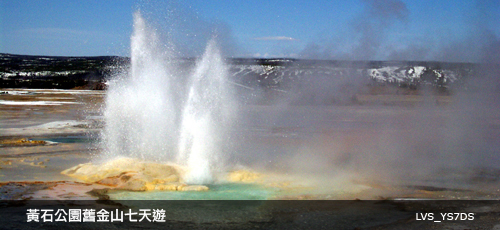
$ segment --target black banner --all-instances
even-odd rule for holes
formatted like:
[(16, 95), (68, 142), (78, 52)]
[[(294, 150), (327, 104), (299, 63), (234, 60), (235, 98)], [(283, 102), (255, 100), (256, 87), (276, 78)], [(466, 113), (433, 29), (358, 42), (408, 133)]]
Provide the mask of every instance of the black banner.
[(131, 201), (126, 200), (116, 201), (102, 200), (96, 201), (45, 201), (28, 200), (24, 201), (0, 201), (1, 229), (60, 229), (64, 228), (85, 229), (237, 229), (398, 229), (485, 229), (500, 228), (500, 201), (483, 200), (479, 201), (445, 200), (359, 200), (310, 200), (304, 201), (294, 200), (248, 201), (244, 200), (204, 201), (164, 201), (149, 200)]

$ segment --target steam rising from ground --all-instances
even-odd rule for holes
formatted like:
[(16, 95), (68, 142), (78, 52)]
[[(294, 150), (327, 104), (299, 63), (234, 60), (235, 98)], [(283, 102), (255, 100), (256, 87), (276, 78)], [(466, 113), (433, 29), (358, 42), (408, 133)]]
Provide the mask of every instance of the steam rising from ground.
[[(305, 108), (293, 105), (282, 106), (276, 116), (288, 121), (280, 120), (278, 126), (286, 127), (295, 124), (296, 133), (304, 132), (311, 133), (310, 138), (289, 149), (291, 155), (279, 159), (284, 161), (276, 164), (284, 169), (300, 175), (310, 175), (309, 179), (319, 179), (323, 187), (340, 178), (348, 178), (366, 183), (386, 183), (398, 185), (428, 185), (459, 188), (470, 188), (486, 181), (497, 181), (499, 160), (497, 156), (500, 152), (500, 105), (498, 101), (500, 89), (499, 81), (500, 77), (497, 65), (477, 65), (477, 76), (464, 80), (466, 87), (452, 90), (450, 95), (438, 95), (434, 90), (423, 86), (419, 90), (421, 101), (413, 105), (400, 106), (377, 104), (366, 105), (332, 106), (319, 105)], [(316, 85), (327, 84), (329, 89), (341, 88), (341, 82), (337, 85), (325, 79), (317, 78)], [(326, 93), (323, 88), (314, 86), (307, 91), (315, 95)], [(438, 98), (449, 98), (450, 104), (438, 104)], [(344, 183), (335, 187), (348, 186)], [(396, 98), (404, 96), (391, 95)]]
[[(352, 21), (352, 33), (345, 34), (348, 45), (341, 42), (309, 43), (300, 55), (304, 58), (318, 59), (363, 60), (413, 60), (424, 61), (428, 60), (482, 63), (475, 67), (475, 75), (463, 80), (464, 87), (451, 89), (451, 103), (438, 105), (435, 89), (423, 87), (418, 90), (424, 100), (415, 106), (396, 108), (382, 105), (366, 107), (366, 116), (346, 111), (353, 125), (357, 122), (374, 122), (370, 128), (355, 128), (342, 132), (342, 127), (334, 127), (316, 137), (320, 140), (304, 144), (289, 164), (320, 173), (347, 175), (365, 180), (408, 184), (429, 183), (440, 186), (448, 186), (467, 187), (474, 183), (484, 182), (486, 177), (496, 178), (499, 160), (497, 156), (500, 152), (499, 102), (500, 79), (498, 51), (500, 46), (500, 39), (488, 27), (489, 20), (484, 12), (486, 5), (494, 2), (478, 1), (466, 16), (471, 18), (470, 23), (465, 26), (468, 35), (461, 39), (456, 40), (440, 37), (442, 43), (432, 42), (409, 44), (405, 47), (394, 47), (384, 45), (389, 29), (400, 25), (404, 26), (410, 12), (403, 1), (365, 1), (365, 10)], [(347, 85), (354, 85), (353, 89), (360, 89), (366, 82), (354, 80), (360, 78), (350, 73), (348, 81), (335, 82), (320, 78), (313, 84), (321, 86), (333, 84), (326, 88), (335, 89)], [(303, 120), (318, 126), (335, 117), (334, 113), (319, 115), (305, 116)], [(326, 92), (314, 86), (305, 91), (317, 95)], [(423, 35), (431, 38), (430, 31), (424, 31)], [(351, 109), (338, 106), (338, 111)], [(315, 162), (310, 164), (301, 164), (306, 161)], [(340, 94), (339, 90), (332, 90)]]
[[(499, 74), (497, 64), (478, 66), (477, 76), (469, 79), (464, 89), (454, 90), (449, 105), (438, 105), (434, 89), (419, 89), (423, 101), (408, 107), (349, 104), (353, 95), (366, 87), (367, 83), (357, 71), (347, 72), (341, 76), (318, 76), (293, 83), (288, 92), (277, 91), (277, 100), (266, 105), (244, 105), (247, 111), (236, 114), (235, 96), (227, 79), (227, 70), (215, 41), (210, 41), (201, 59), (196, 65), (193, 72), (185, 71), (184, 66), (174, 64), (176, 49), (164, 44), (155, 31), (148, 27), (140, 15), (136, 13), (132, 43), (132, 66), (129, 73), (111, 83), (106, 102), (106, 127), (103, 134), (104, 142), (109, 156), (125, 155), (144, 159), (165, 161), (174, 160), (192, 169), (186, 179), (193, 184), (211, 183), (214, 173), (224, 169), (227, 153), (234, 162), (257, 169), (268, 170), (303, 178), (315, 185), (329, 189), (348, 187), (352, 181), (393, 183), (398, 184), (428, 184), (444, 186), (468, 186), (471, 178), (498, 169), (497, 155), (500, 151), (500, 114), (498, 110)], [(326, 49), (323, 45), (303, 51), (307, 58), (322, 58), (371, 59), (379, 55), (386, 28), (405, 21), (408, 9), (401, 1), (384, 1), (365, 1), (367, 16), (359, 18), (359, 23), (353, 23), (360, 36), (357, 46), (347, 52), (338, 54), (335, 49)], [(499, 63), (494, 58), (499, 55), (485, 49), (481, 61)], [(251, 137), (251, 129), (265, 129), (273, 135), (269, 137)], [(232, 138), (230, 131), (236, 121), (243, 130), (239, 139)], [(332, 102), (323, 99), (333, 96), (344, 103), (333, 106), (324, 106)], [(489, 44), (493, 51), (498, 51), (498, 39), (493, 35)], [(299, 103), (304, 97), (313, 98), (313, 102)], [(231, 152), (231, 145), (237, 146), (237, 151)], [(247, 94), (258, 94), (263, 92), (253, 91)]]

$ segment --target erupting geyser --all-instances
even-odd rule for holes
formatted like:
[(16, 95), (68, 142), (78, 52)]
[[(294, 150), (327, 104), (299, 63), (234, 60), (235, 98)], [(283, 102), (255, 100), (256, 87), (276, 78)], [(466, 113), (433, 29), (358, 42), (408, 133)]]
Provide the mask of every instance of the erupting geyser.
[(231, 123), (235, 107), (234, 98), (231, 87), (227, 82), (226, 68), (214, 38), (209, 42), (203, 56), (197, 63), (194, 69), (187, 79), (180, 67), (174, 64), (180, 60), (175, 57), (173, 44), (167, 43), (162, 43), (155, 31), (147, 25), (138, 11), (134, 16), (134, 30), (131, 40), (131, 67), (128, 72), (110, 82), (104, 114), (106, 125), (103, 131), (102, 144), (107, 158), (113, 158), (121, 156), (139, 158), (143, 160), (174, 161), (179, 164), (187, 166), (187, 172), (184, 181), (191, 184), (204, 184), (212, 182), (214, 172), (222, 167), (216, 163), (222, 162), (223, 141), (227, 141), (229, 136), (227, 133)]
[(215, 162), (221, 162), (219, 158), (220, 153), (224, 150), (220, 148), (224, 141), (228, 141), (227, 129), (230, 125), (235, 106), (232, 102), (234, 98), (226, 81), (227, 71), (214, 40), (210, 40), (202, 59), (197, 65), (189, 83), (190, 87), (185, 107), (182, 116), (182, 123), (180, 135), (178, 161), (182, 162), (186, 161), (188, 167), (190, 171), (185, 179), (189, 182), (197, 184), (207, 183), (211, 181), (211, 175), (206, 172), (210, 172)]

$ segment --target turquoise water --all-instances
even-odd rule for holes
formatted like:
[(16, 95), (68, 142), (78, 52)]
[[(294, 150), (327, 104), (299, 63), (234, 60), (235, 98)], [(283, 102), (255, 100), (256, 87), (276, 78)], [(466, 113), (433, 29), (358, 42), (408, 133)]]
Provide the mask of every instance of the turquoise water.
[(278, 191), (278, 189), (266, 187), (254, 184), (236, 183), (224, 183), (218, 184), (208, 185), (209, 189), (208, 191), (157, 191), (141, 192), (119, 191), (113, 191), (108, 194), (112, 200), (266, 200), (272, 198)]
[(60, 137), (42, 138), (35, 138), (32, 140), (38, 140), (49, 141), (59, 143), (91, 143), (96, 141), (96, 140), (83, 135), (78, 135), (76, 136), (64, 136)]

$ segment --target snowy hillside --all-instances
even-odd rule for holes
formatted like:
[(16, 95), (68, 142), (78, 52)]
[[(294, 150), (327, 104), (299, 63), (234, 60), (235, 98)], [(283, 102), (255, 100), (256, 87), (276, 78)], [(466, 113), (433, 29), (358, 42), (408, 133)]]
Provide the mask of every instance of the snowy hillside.
[[(232, 78), (235, 83), (247, 88), (263, 87), (286, 90), (292, 84), (311, 84), (316, 81), (325, 82), (337, 82), (342, 80), (343, 84), (350, 81), (357, 82), (364, 79), (379, 84), (384, 84), (402, 87), (410, 87), (417, 88), (423, 84), (439, 87), (446, 87), (458, 82), (463, 78), (474, 76), (474, 64), (460, 63), (414, 62), (321, 61), (317, 60), (275, 59), (262, 59), (236, 58), (227, 60)], [(120, 57), (55, 57), (0, 54), (0, 87), (55, 88), (71, 88), (89, 84), (102, 83), (111, 77), (116, 70), (128, 68), (130, 62), (128, 58)], [(187, 69), (192, 67), (195, 59), (181, 59)]]

